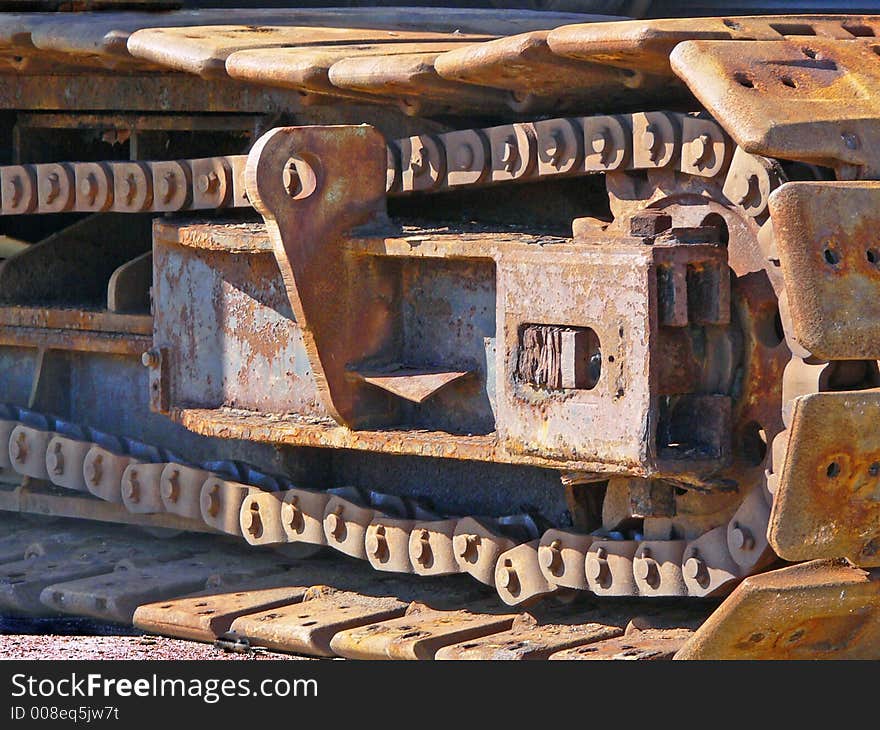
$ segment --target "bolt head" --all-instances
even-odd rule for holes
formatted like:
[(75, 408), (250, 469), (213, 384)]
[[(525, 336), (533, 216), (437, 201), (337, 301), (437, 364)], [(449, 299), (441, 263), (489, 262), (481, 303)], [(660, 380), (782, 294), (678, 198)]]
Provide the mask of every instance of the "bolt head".
[(507, 565), (499, 572), (498, 579), (498, 586), (514, 594), (518, 592), (520, 584), (517, 572), (511, 565)]
[(161, 356), (158, 350), (152, 349), (143, 353), (141, 358), (143, 366), (152, 369), (157, 368), (160, 364), (161, 360)]
[(369, 554), (378, 559), (385, 550), (387, 546), (384, 527), (380, 525), (368, 535), (365, 546)]
[(258, 506), (255, 504), (251, 504), (251, 509), (248, 513), (249, 517), (247, 530), (250, 535), (256, 538), (258, 538), (262, 532), (262, 524)]
[(557, 131), (551, 134), (545, 149), (545, 154), (554, 166), (559, 167), (563, 156), (565, 152), (566, 144), (565, 138), (561, 132)]
[(426, 530), (422, 530), (418, 537), (418, 540), (414, 546), (415, 560), (425, 567), (431, 559), (431, 549), (428, 532)]
[(634, 569), (634, 573), (637, 578), (645, 582), (653, 588), (657, 588), (660, 583), (660, 576), (658, 563), (652, 558), (643, 556), (641, 560), (635, 561)]
[(755, 544), (754, 538), (750, 530), (738, 523), (734, 523), (731, 534), (733, 544), (736, 549), (747, 551), (753, 549)]
[(608, 128), (604, 128), (597, 131), (591, 138), (590, 143), (593, 153), (599, 154), (604, 156), (605, 152), (610, 148), (610, 136)]
[(335, 538), (339, 539), (345, 527), (344, 521), (341, 516), (342, 508), (338, 507), (336, 512), (333, 512), (327, 515), (326, 519), (329, 532)]
[(219, 179), (217, 174), (213, 171), (200, 175), (198, 179), (198, 189), (203, 194), (213, 193), (218, 187)]

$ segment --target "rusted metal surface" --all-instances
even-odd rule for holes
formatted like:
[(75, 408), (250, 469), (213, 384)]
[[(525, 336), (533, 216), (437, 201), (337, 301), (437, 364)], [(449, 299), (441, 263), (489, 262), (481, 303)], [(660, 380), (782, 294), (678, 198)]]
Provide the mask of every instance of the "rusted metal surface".
[(587, 95), (606, 97), (599, 103), (610, 107), (621, 102), (628, 93), (640, 86), (640, 80), (631, 72), (606, 67), (598, 64), (575, 61), (554, 54), (547, 43), (548, 31), (537, 31), (476, 44), (463, 49), (447, 51), (437, 58), (434, 65), (441, 76), (470, 84), (505, 89), (512, 92), (510, 100), (519, 109), (526, 109), (546, 98), (571, 104), (573, 97), (583, 104)]
[(85, 519), (105, 522), (199, 532), (212, 531), (202, 524), (165, 514), (137, 514), (129, 511), (121, 505), (77, 496), (61, 496), (50, 491), (31, 487), (26, 490), (17, 489), (0, 491), (0, 509), (46, 516)]
[(876, 570), (868, 571), (852, 567), (843, 561), (815, 561), (747, 578), (676, 654), (676, 659), (774, 659), (797, 660), (836, 659), (877, 659), (880, 655), (880, 622), (878, 618), (878, 594), (880, 578)]
[(880, 501), (878, 497), (880, 449), (873, 423), (880, 410), (880, 394), (876, 389), (856, 392), (819, 393), (795, 399), (786, 452), (773, 505), (769, 530), (770, 543), (780, 556), (788, 560), (805, 560), (846, 556), (862, 566), (880, 566)]
[(285, 606), (241, 617), (232, 622), (231, 630), (245, 637), (254, 645), (321, 656), (332, 656), (331, 641), (336, 634), (345, 630), (403, 616), (408, 604), (391, 597), (369, 597), (354, 593), (329, 590), (322, 591), (313, 587), (303, 602), (292, 606)]
[(13, 191), (4, 214), (82, 212), (101, 212), (111, 210), (118, 213), (165, 212), (186, 209), (209, 209), (243, 207), (250, 206), (244, 194), (244, 156), (223, 156), (170, 162), (53, 163), (48, 165), (17, 165), (0, 169), (0, 180), (8, 191)]
[[(0, 171), (7, 214), (96, 212), (90, 239), (106, 210), (159, 212), (254, 205), (270, 221), (268, 237), (245, 223), (235, 230), (160, 223), (154, 236), (153, 339), (142, 349), (151, 408), (227, 442), (205, 444), (230, 459), (257, 452), (255, 442), (382, 451), (382, 456), (315, 454), (278, 448), (279, 474), (312, 457), (324, 467), (304, 484), (328, 489), (356, 474), (358, 488), (266, 492), (292, 483), (234, 465), (230, 470), (160, 452), (144, 455), (88, 442), (12, 408), (10, 467), (74, 491), (64, 499), (25, 487), (0, 496), (16, 509), (35, 493), (46, 509), (123, 515), (152, 525), (171, 518), (285, 550), (317, 551), (325, 543), (384, 572), (470, 573), (513, 605), (569, 586), (604, 596), (714, 596), (777, 560), (765, 537), (773, 499), (789, 491), (799, 410), (811, 390), (878, 385), (870, 350), (805, 374), (807, 349), (789, 336), (802, 297), (789, 291), (767, 203), (784, 178), (827, 173), (770, 159), (769, 155), (834, 167), (841, 178), (873, 174), (872, 107), (863, 104), (854, 133), (823, 111), (819, 117), (849, 151), (835, 157), (802, 130), (770, 151), (735, 131), (731, 119), (750, 105), (788, 111), (761, 78), (733, 111), (719, 108), (715, 116), (654, 111), (608, 116), (513, 121), (503, 110), (494, 127), (450, 131), (419, 119), (388, 139), (367, 127), (282, 127), (263, 137), (250, 157), (246, 183), (241, 155), (154, 162), (59, 163), (49, 150), (34, 162)], [(726, 74), (744, 58), (793, 64), (799, 76), (764, 72), (817, 105), (846, 96), (816, 90), (828, 71), (837, 90), (874, 79), (861, 40), (874, 23), (772, 18), (649, 24), (639, 40), (610, 28), (603, 58), (594, 47), (574, 61), (555, 55), (552, 32), (487, 44), (484, 71), (502, 76), (505, 103), (522, 112), (531, 89), (554, 68), (590, 66), (634, 85), (672, 78), (667, 60), (676, 34), (686, 34), (673, 63), (695, 48)], [(389, 471), (396, 489), (368, 497), (362, 485), (396, 453), (536, 465), (578, 473), (568, 481), (596, 494), (574, 523), (594, 535), (544, 529), (569, 524), (565, 515), (536, 515), (532, 530), (512, 531), (510, 518), (479, 517), (480, 496), (465, 510), (416, 513), (396, 507), (411, 490)], [(385, 216), (385, 192), (416, 195), (391, 202), (391, 210), (429, 210), (434, 224), (460, 203), (509, 210), (475, 188), (507, 183), (512, 200), (523, 190), (554, 202), (553, 179), (604, 172), (612, 217), (584, 180), (571, 236), (537, 232), (520, 235), (498, 222), (467, 228), (402, 227)], [(73, 299), (64, 340), (44, 338), (34, 360), (30, 407), (106, 423), (85, 400), (103, 388), (79, 385), (84, 372), (121, 373), (134, 359), (55, 354), (71, 338), (97, 342), (121, 337), (110, 322)], [(315, 83), (374, 92), (378, 101), (431, 92), (456, 115), (467, 107), (434, 69), (436, 48), (416, 60), (403, 54), (318, 59)], [(4, 297), (42, 309), (58, 278), (82, 270), (64, 251), (79, 236), (29, 248), (18, 260), (45, 263), (54, 275), (17, 280), (3, 264)], [(668, 656), (681, 634), (655, 636), (651, 626), (577, 653), (604, 656)], [(188, 62), (195, 72), (222, 75), (234, 40), (203, 26)], [(319, 640), (295, 627), (287, 644), (330, 652), (331, 627)], [(152, 414), (137, 426), (167, 439), (185, 433)], [(103, 309), (108, 278), (145, 249), (117, 260), (90, 296)], [(305, 38), (348, 37), (346, 29), (303, 23)], [(711, 96), (702, 60), (682, 74)], [(336, 106), (308, 112), (323, 123), (346, 120)], [(645, 49), (629, 74), (619, 69), (632, 48)], [(878, 523), (870, 505), (846, 526)], [(730, 40), (686, 40), (716, 27)], [(34, 125), (16, 127), (13, 150), (38, 149), (18, 142)], [(297, 33), (297, 26), (283, 24), (269, 44)], [(41, 321), (61, 317), (53, 306), (31, 330), (51, 332)], [(6, 346), (2, 363), (29, 361)], [(112, 44), (105, 33), (98, 42), (104, 64)], [(872, 562), (876, 535), (858, 549)], [(84, 487), (112, 505), (73, 495)], [(148, 278), (141, 277), (138, 295), (144, 312)], [(791, 241), (805, 232), (796, 211)], [(137, 38), (186, 35), (145, 30)], [(83, 120), (84, 130), (105, 129), (100, 120)], [(126, 143), (113, 124), (109, 144)], [(262, 27), (232, 34), (255, 39)], [(287, 108), (297, 114), (309, 98)]]
[(255, 27), (287, 25), (380, 29), (395, 31), (478, 34), (509, 34), (549, 28), (562, 24), (600, 17), (570, 13), (532, 12), (510, 9), (499, 10), (454, 8), (444, 8), (442, 14), (431, 8), (410, 8), (404, 16), (388, 8), (377, 7), (347, 8), (295, 8), (283, 9), (261, 8), (183, 10), (164, 14), (128, 12), (78, 13), (62, 19), (46, 14), (33, 13), (5, 16), (0, 31), (0, 48), (18, 51), (38, 49), (71, 56), (98, 56), (111, 63), (128, 56), (127, 41), (136, 30), (158, 28), (238, 25)]
[(623, 630), (619, 627), (597, 623), (584, 623), (568, 625), (541, 622), (526, 614), (519, 615), (509, 630), (467, 640), (454, 645), (441, 648), (434, 657), (439, 660), (537, 660), (546, 659), (552, 654), (568, 649), (614, 638), (622, 634)]
[[(127, 43), (128, 52), (133, 55), (167, 67), (209, 78), (222, 78), (226, 76), (225, 61), (232, 53), (252, 48), (316, 46), (320, 45), (442, 40), (445, 35), (398, 30), (389, 31), (340, 27), (277, 26), (264, 25), (257, 27), (229, 25), (216, 25), (199, 27), (143, 29), (132, 34)], [(472, 41), (483, 40), (487, 37), (474, 35)]]
[(45, 606), (59, 611), (90, 616), (120, 623), (130, 623), (137, 606), (204, 589), (209, 581), (216, 585), (232, 585), (273, 571), (273, 566), (258, 557), (237, 556), (219, 551), (197, 554), (186, 557), (186, 548), (167, 543), (162, 550), (154, 547), (147, 555), (134, 553), (128, 558), (125, 565), (112, 571), (100, 570), (74, 578), (62, 578), (50, 581), (41, 591), (40, 600)]
[(756, 17), (686, 18), (624, 21), (601, 25), (589, 23), (558, 28), (551, 31), (548, 41), (554, 53), (619, 67), (671, 76), (668, 57), (679, 43), (691, 40), (743, 40), (778, 41), (788, 36), (812, 36), (848, 39), (856, 37), (860, 28), (878, 29), (877, 16), (847, 16), (843, 18), (832, 16), (769, 15)]
[(875, 325), (878, 317), (876, 289), (880, 284), (880, 256), (872, 243), (877, 224), (875, 209), (880, 191), (880, 185), (872, 182), (813, 182), (807, 183), (788, 183), (772, 194), (770, 210), (773, 222), (773, 240), (784, 280), (794, 339), (815, 357), (829, 360), (844, 359), (876, 359), (880, 353)]
[(208, 589), (190, 597), (178, 598), (140, 605), (133, 613), (133, 623), (137, 628), (151, 633), (164, 634), (200, 641), (211, 642), (228, 632), (234, 620), (239, 617), (297, 603), (304, 597), (307, 588), (292, 584), (293, 576), (282, 575), (245, 583), (228, 592)]
[(628, 632), (623, 636), (562, 650), (549, 656), (550, 660), (631, 660), (646, 661), (671, 659), (678, 652), (693, 633), (688, 629), (642, 629)]
[[(423, 37), (420, 41), (405, 43), (390, 42), (367, 44), (243, 50), (231, 54), (226, 61), (226, 72), (234, 79), (285, 88), (295, 89), (301, 92), (375, 102), (376, 97), (347, 91), (331, 82), (330, 70), (337, 62), (369, 56), (386, 56), (430, 51), (441, 53), (470, 43), (466, 40), (457, 41), (453, 35), (432, 40)], [(407, 109), (411, 113), (424, 105), (424, 100), (410, 96), (406, 102), (415, 106)]]
[(514, 606), (532, 603), (539, 599), (552, 594), (558, 590), (558, 586), (548, 580), (541, 570), (538, 555), (539, 540), (534, 540), (519, 545), (501, 554), (496, 562), (494, 583), (502, 599), (506, 604)]
[(677, 46), (672, 55), (673, 68), (700, 101), (746, 151), (756, 154), (834, 167), (843, 179), (875, 176), (880, 168), (872, 140), (876, 137), (878, 111), (875, 94), (880, 64), (872, 44), (849, 37), (848, 41), (814, 37), (781, 41), (690, 41)]
[(486, 114), (497, 113), (506, 107), (504, 94), (498, 91), (447, 79), (439, 75), (433, 66), (439, 52), (428, 50), (427, 52), (366, 56), (344, 59), (333, 64), (329, 71), (329, 81), (336, 87), (382, 97), (402, 98), (416, 112), (422, 104), (433, 104), (445, 109), (456, 109)]
[(471, 374), (467, 371), (436, 371), (398, 368), (390, 371), (364, 371), (356, 373), (366, 382), (399, 396), (416, 403), (421, 403), (447, 385)]
[(329, 645), (335, 653), (346, 658), (371, 659), (425, 660), (434, 658), (439, 650), (447, 646), (508, 630), (516, 617), (511, 615), (457, 611), (438, 611), (419, 604), (411, 604), (405, 616), (337, 633)]
[(538, 560), (542, 573), (549, 582), (558, 586), (584, 590), (588, 587), (585, 569), (586, 553), (594, 538), (593, 536), (569, 531), (551, 529), (545, 532), (541, 539), (538, 551)]
[[(374, 131), (364, 127), (337, 128), (332, 134), (313, 128), (278, 129), (261, 138), (250, 153), (246, 175), (250, 200), (265, 217), (296, 320), (310, 323), (302, 335), (319, 391), (332, 417), (347, 425), (386, 421), (394, 408), (389, 398), (346, 377), (346, 368), (358, 361), (381, 357), (395, 326), (383, 300), (393, 296), (393, 284), (384, 268), (352, 260), (322, 241), (334, 242), (337, 248), (354, 226), (383, 222), (386, 155), (383, 139)], [(333, 307), (328, 307), (322, 292), (337, 291)], [(291, 180), (288, 187), (284, 186), (284, 170)], [(345, 190), (345, 200), (334, 191)], [(350, 163), (354, 157), (361, 161), (357, 166)]]

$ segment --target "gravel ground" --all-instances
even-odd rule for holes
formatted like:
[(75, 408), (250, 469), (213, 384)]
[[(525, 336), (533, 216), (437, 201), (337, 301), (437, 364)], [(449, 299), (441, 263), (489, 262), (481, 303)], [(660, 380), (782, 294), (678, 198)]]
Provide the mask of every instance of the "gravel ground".
[(259, 649), (245, 653), (227, 652), (208, 644), (161, 637), (144, 635), (134, 629), (83, 619), (44, 619), (0, 617), (0, 660), (31, 659), (65, 660), (121, 659), (130, 660), (227, 660), (247, 661), (269, 659), (303, 660), (307, 657), (270, 652)]

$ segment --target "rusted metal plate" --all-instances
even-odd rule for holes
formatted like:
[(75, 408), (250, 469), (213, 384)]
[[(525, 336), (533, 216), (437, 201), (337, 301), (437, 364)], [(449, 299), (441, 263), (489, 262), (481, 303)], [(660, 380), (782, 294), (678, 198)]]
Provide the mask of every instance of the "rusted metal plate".
[(201, 521), (190, 520), (171, 514), (135, 514), (129, 511), (121, 504), (108, 502), (79, 494), (61, 495), (54, 489), (45, 489), (32, 483), (26, 490), (18, 489), (3, 494), (0, 509), (57, 517), (66, 517), (130, 525), (137, 525), (195, 532), (214, 532)]
[(675, 46), (683, 41), (705, 39), (780, 40), (786, 36), (813, 36), (850, 39), (856, 36), (845, 27), (880, 29), (880, 23), (875, 16), (848, 16), (844, 18), (829, 16), (771, 15), (756, 17), (702, 18), (685, 18), (624, 21), (604, 24), (587, 23), (555, 28), (549, 35), (548, 42), (554, 53), (624, 68), (669, 75), (669, 56)]
[(846, 557), (861, 565), (880, 566), (880, 438), (876, 426), (880, 419), (880, 390), (812, 394), (795, 399), (788, 445), (773, 505), (768, 533), (771, 545), (782, 558), (794, 561)]
[(136, 627), (149, 632), (201, 641), (213, 641), (229, 630), (234, 620), (240, 617), (298, 603), (305, 595), (307, 587), (292, 585), (293, 577), (281, 575), (239, 585), (227, 592), (210, 589), (191, 596), (141, 605), (133, 613), (133, 622)]
[(316, 656), (333, 656), (330, 643), (337, 633), (349, 629), (396, 618), (404, 614), (408, 604), (393, 597), (374, 597), (348, 592), (331, 590), (323, 591), (314, 588), (302, 603), (273, 609), (240, 617), (233, 621), (231, 630), (247, 638), (253, 645)]
[(3, 534), (0, 538), (0, 564), (16, 562), (35, 555), (44, 555), (50, 551), (54, 551), (71, 541), (77, 539), (82, 540), (88, 536), (84, 533), (61, 533), (47, 539), (47, 532), (45, 528), (23, 526), (20, 521), (7, 525), (9, 515), (3, 514), (4, 522), (2, 529)]
[[(132, 34), (127, 43), (128, 51), (133, 55), (179, 71), (186, 71), (204, 77), (226, 77), (225, 62), (232, 53), (252, 48), (295, 47), (335, 44), (347, 44), (434, 40), (442, 40), (447, 35), (413, 31), (361, 29), (342, 27), (277, 26), (216, 25), (212, 26), (190, 26), (183, 28), (160, 28), (139, 30)], [(483, 40), (487, 36), (474, 36), (473, 40)]]
[[(422, 51), (444, 52), (471, 43), (446, 39), (437, 41), (422, 40), (411, 43), (391, 43), (321, 46), (310, 48), (282, 48), (245, 50), (233, 53), (226, 59), (226, 72), (234, 79), (315, 93), (339, 95), (344, 93), (340, 88), (333, 85), (329, 76), (330, 68), (339, 61), (366, 56), (385, 56), (401, 53), (405, 54)], [(369, 99), (373, 97), (354, 94), (355, 98)]]
[(771, 195), (770, 204), (774, 240), (784, 280), (793, 334), (798, 343), (816, 357), (827, 360), (880, 358), (880, 250), (874, 242), (880, 222), (880, 183), (872, 181), (856, 182), (794, 182), (785, 184)]
[(0, 566), (0, 605), (2, 609), (37, 615), (43, 615), (57, 611), (53, 606), (51, 610), (40, 602), (40, 594), (46, 586), (108, 573), (113, 570), (115, 563), (133, 553), (131, 549), (119, 544), (108, 546), (99, 540), (85, 539), (78, 544), (70, 545), (65, 554), (51, 553), (45, 556), (8, 563)]
[(640, 661), (672, 659), (694, 632), (687, 629), (651, 629), (635, 630), (629, 629), (624, 636), (562, 650), (549, 656), (550, 660), (633, 660)]
[(880, 659), (880, 571), (855, 568), (841, 561), (814, 561), (747, 578), (706, 621), (677, 653), (675, 659), (717, 660), (722, 659), (748, 659), (755, 660)]
[[(276, 246), (277, 258), (296, 322), (309, 323), (303, 330), (303, 341), (322, 402), (335, 421), (353, 428), (394, 419), (399, 405), (389, 393), (349, 377), (348, 365), (386, 354), (398, 324), (386, 303), (395, 297), (397, 285), (392, 270), (346, 254), (342, 245), (353, 227), (371, 223), (383, 224), (387, 151), (384, 139), (374, 128), (363, 126), (276, 128), (259, 139), (249, 154), (246, 175), (249, 199), (267, 222), (267, 228)], [(328, 242), (323, 245), (303, 245), (303, 241)], [(336, 293), (328, 307), (327, 291)]]
[(255, 556), (243, 556), (220, 552), (204, 553), (162, 563), (155, 562), (173, 557), (176, 551), (172, 544), (147, 556), (142, 555), (129, 560), (129, 566), (125, 569), (95, 571), (65, 578), (44, 581), (38, 598), (46, 606), (58, 611), (88, 616), (121, 623), (130, 623), (135, 610), (140, 605), (180, 596), (204, 589), (209, 580), (219, 585), (234, 585), (248, 579), (277, 571), (279, 566), (272, 561)]
[(127, 55), (127, 40), (132, 33), (142, 29), (235, 24), (254, 27), (288, 25), (336, 27), (490, 35), (521, 33), (599, 17), (568, 13), (518, 11), (513, 9), (486, 9), (445, 8), (440, 12), (434, 8), (409, 8), (404, 15), (392, 8), (374, 7), (346, 7), (342, 8), (212, 8), (164, 13), (113, 12), (65, 14), (63, 18), (47, 14), (4, 15), (0, 27), (0, 49), (36, 47), (69, 55), (123, 57)]
[(876, 146), (872, 142), (880, 131), (880, 94), (880, 61), (871, 42), (810, 37), (777, 41), (692, 41), (680, 44), (671, 55), (672, 67), (713, 116), (748, 153), (837, 167), (839, 176), (846, 178), (874, 176), (880, 168)]
[(551, 654), (567, 649), (617, 637), (623, 634), (622, 628), (597, 623), (567, 624), (540, 623), (523, 614), (516, 620), (510, 630), (466, 641), (442, 648), (437, 652), (435, 658), (439, 660), (539, 660), (548, 658)]
[(334, 64), (329, 70), (329, 79), (334, 86), (376, 96), (404, 98), (414, 104), (427, 100), (457, 110), (499, 111), (506, 108), (506, 96), (500, 92), (440, 77), (434, 67), (434, 60), (439, 56), (437, 52), (417, 53), (359, 57), (344, 59)]
[(471, 45), (460, 49), (445, 52), (436, 59), (434, 64), (438, 73), (445, 78), (475, 85), (505, 89), (515, 93), (512, 100), (528, 108), (528, 97), (540, 97), (568, 99), (572, 97), (579, 99), (589, 95), (603, 96), (601, 104), (610, 106), (621, 101), (638, 83), (633, 72), (563, 57), (552, 52), (547, 41), (548, 31), (538, 31)]
[(433, 369), (399, 368), (391, 370), (379, 371), (360, 371), (355, 373), (366, 382), (376, 386), (405, 399), (417, 403), (421, 403), (449, 384), (469, 375), (471, 371), (452, 371)]
[(425, 660), (434, 658), (435, 654), (443, 647), (508, 630), (514, 622), (515, 615), (503, 615), (465, 611), (438, 611), (414, 603), (402, 617), (340, 632), (333, 637), (330, 646), (335, 653), (346, 658), (367, 659)]

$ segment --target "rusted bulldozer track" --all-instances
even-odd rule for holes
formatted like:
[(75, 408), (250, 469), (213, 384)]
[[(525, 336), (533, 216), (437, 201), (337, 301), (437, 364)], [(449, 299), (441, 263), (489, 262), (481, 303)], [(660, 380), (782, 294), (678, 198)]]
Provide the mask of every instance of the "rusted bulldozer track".
[(45, 525), (8, 515), (2, 519), (4, 536), (0, 542), (0, 607), (4, 614), (48, 616), (63, 613), (134, 626), (146, 632), (208, 642), (240, 652), (258, 648), (315, 656), (339, 656), (357, 659), (518, 659), (591, 658), (670, 659), (708, 613), (709, 608), (666, 609), (656, 606), (561, 601), (530, 612), (508, 608), (480, 586), (455, 577), (418, 580), (405, 576), (366, 577), (358, 564), (337, 556), (307, 561), (290, 559), (273, 551), (244, 550), (209, 535), (157, 538), (113, 526), (57, 520)]
[[(325, 10), (111, 13), (63, 18), (32, 13), (0, 19), (0, 108), (32, 110), (15, 126), (16, 155), (28, 130), (100, 128), (102, 144), (129, 144), (130, 159), (10, 160), (0, 167), (0, 211), (11, 226), (89, 215), (34, 245), (9, 241), (19, 253), (0, 267), (0, 343), (18, 365), (18, 348), (37, 349), (30, 383), (9, 375), (0, 420), (0, 509), (125, 524), (121, 527), (27, 526), (10, 518), (0, 544), (0, 609), (92, 616), (186, 638), (325, 656), (404, 659), (791, 658), (878, 657), (880, 414), (880, 252), (877, 248), (880, 19), (875, 16), (777, 16), (633, 21), (552, 14), (414, 10), (405, 20), (383, 10)], [(563, 477), (568, 517), (553, 520), (531, 505), (498, 509), (491, 475), (476, 484), (478, 509), (447, 509), (417, 497), (427, 461), (550, 471)], [(121, 394), (116, 377), (137, 356), (152, 421), (113, 402), (114, 421), (72, 395)], [(108, 273), (90, 307), (42, 305), (80, 284), (68, 248), (89, 244)], [(248, 154), (166, 153), (149, 135), (159, 130), (165, 147), (192, 131), (252, 142)], [(421, 459), (405, 489), (383, 490), (381, 469), (357, 458)], [(296, 479), (249, 457), (265, 446), (304, 457)], [(106, 100), (76, 85), (98, 73), (130, 114), (121, 122), (106, 118)], [(534, 219), (546, 203), (552, 227), (510, 224), (519, 200)], [(178, 427), (210, 439), (212, 459), (190, 454)], [(310, 450), (343, 455), (318, 477), (309, 478)], [(146, 540), (136, 527), (188, 533), (165, 541)], [(152, 226), (150, 250), (136, 249), (138, 227)], [(567, 196), (576, 198), (572, 216), (553, 207)], [(119, 250), (94, 243), (113, 232)]]

